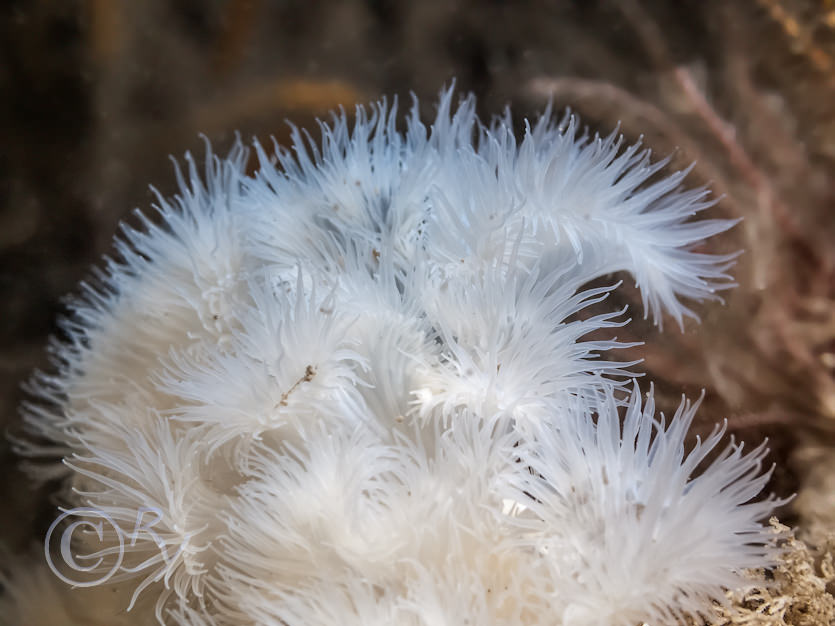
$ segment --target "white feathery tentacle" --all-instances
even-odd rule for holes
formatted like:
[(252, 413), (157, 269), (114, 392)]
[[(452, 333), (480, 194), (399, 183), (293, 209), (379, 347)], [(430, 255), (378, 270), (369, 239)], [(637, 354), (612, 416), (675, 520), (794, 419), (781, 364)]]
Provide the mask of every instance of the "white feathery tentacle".
[[(66, 338), (53, 341), (54, 372), (34, 376), (25, 415), (31, 439), (19, 445), (32, 457), (59, 455), (66, 459), (67, 506), (94, 507), (119, 527), (132, 528), (137, 511), (157, 512), (155, 529), (129, 544), (124, 568), (108, 584), (128, 593), (136, 623), (218, 626), (228, 624), (459, 624), (609, 626), (707, 613), (727, 589), (744, 585), (740, 571), (772, 562), (763, 521), (781, 501), (758, 498), (771, 472), (762, 470), (764, 447), (746, 453), (734, 442), (715, 456), (724, 428), (686, 450), (685, 439), (698, 404), (683, 402), (669, 423), (656, 417), (651, 393), (642, 407), (638, 386), (628, 391), (638, 363), (618, 360), (616, 330), (630, 319), (606, 306), (611, 287), (589, 286), (590, 281), (617, 271), (631, 274), (653, 319), (695, 317), (692, 301), (711, 299), (731, 284), (726, 272), (734, 256), (708, 254), (696, 246), (733, 225), (733, 221), (698, 218), (713, 203), (705, 189), (683, 189), (686, 170), (662, 177), (665, 166), (637, 144), (625, 148), (621, 134), (588, 137), (573, 114), (555, 121), (550, 110), (516, 139), (509, 113), (487, 126), (478, 121), (472, 96), (455, 105), (452, 88), (442, 91), (435, 120), (424, 125), (415, 100), (401, 130), (395, 101), (336, 115), (319, 125), (321, 141), (294, 127), (290, 148), (254, 146), (260, 165), (253, 177), (244, 173), (248, 153), (238, 142), (226, 159), (208, 154), (202, 175), (191, 155), (177, 172), (180, 194), (170, 201), (158, 196), (157, 219), (141, 218), (142, 230), (124, 229), (113, 258), (84, 286), (63, 326)], [(75, 546), (104, 558), (122, 550), (119, 533), (88, 533)]]

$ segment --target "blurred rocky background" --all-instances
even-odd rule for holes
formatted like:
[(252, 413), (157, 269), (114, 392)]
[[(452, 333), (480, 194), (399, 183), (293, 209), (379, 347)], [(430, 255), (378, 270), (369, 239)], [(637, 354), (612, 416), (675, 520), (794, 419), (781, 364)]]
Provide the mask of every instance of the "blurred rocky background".
[[(236, 136), (287, 139), (287, 120), (314, 130), (313, 121), (333, 109), (395, 96), (407, 107), (414, 92), (429, 115), (440, 87), (455, 79), (461, 92), (474, 91), (485, 120), (510, 104), (519, 122), (548, 103), (577, 110), (593, 131), (608, 132), (618, 124), (629, 140), (642, 139), (658, 155), (674, 154), (670, 168), (696, 163), (689, 183), (710, 185), (720, 199), (712, 215), (745, 219), (713, 246), (720, 251), (745, 250), (733, 272), (740, 286), (720, 302), (696, 306), (703, 325), (687, 324), (683, 333), (670, 322), (661, 334), (647, 323), (631, 325), (628, 338), (642, 338), (647, 378), (656, 381), (660, 407), (672, 412), (680, 395), (707, 391), (700, 430), (726, 417), (731, 431), (753, 445), (769, 435), (777, 470), (771, 486), (781, 495), (801, 494), (780, 517), (812, 536), (835, 528), (835, 85), (835, 2), (831, 0), (477, 0), (61, 0), (6, 0), (0, 6), (0, 422), (13, 434), (19, 425), (17, 407), (26, 397), (20, 386), (34, 367), (48, 367), (46, 341), (64, 308), (63, 299), (108, 250), (119, 221), (152, 204), (151, 183), (165, 195), (175, 192), (170, 156), (204, 152), (200, 132), (223, 154)], [(18, 469), (10, 444), (1, 446), (0, 543), (11, 553), (27, 549), (55, 517), (49, 485), (36, 489)]]

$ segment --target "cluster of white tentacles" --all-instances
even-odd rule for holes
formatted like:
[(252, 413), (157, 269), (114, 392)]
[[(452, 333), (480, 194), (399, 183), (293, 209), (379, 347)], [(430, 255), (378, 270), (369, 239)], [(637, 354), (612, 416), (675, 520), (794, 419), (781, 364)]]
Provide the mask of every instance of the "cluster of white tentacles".
[[(620, 136), (586, 136), (573, 115), (554, 121), (549, 111), (517, 140), (508, 115), (482, 126), (468, 97), (455, 107), (447, 90), (429, 129), (420, 121), (416, 105), (403, 124), (385, 103), (321, 125), (321, 142), (295, 130), (292, 149), (254, 147), (261, 167), (247, 176), (248, 151), (237, 145), (226, 159), (210, 156), (201, 172), (190, 157), (175, 199), (159, 198), (158, 213), (137, 230), (125, 229), (114, 256), (76, 302), (55, 348), (57, 372), (36, 377), (38, 400), (28, 407), (29, 453), (62, 454), (70, 487), (68, 507), (83, 506), (108, 521), (106, 530), (75, 533), (73, 551), (97, 554), (105, 571), (115, 556), (123, 561), (105, 584), (125, 590), (126, 618), (144, 624), (143, 609), (170, 624), (348, 625), (401, 624), (617, 626), (703, 613), (729, 589), (743, 585), (742, 569), (768, 564), (767, 531), (762, 525), (776, 501), (755, 499), (769, 477), (761, 470), (764, 448), (745, 453), (733, 442), (716, 455), (722, 428), (688, 449), (684, 440), (696, 407), (685, 401), (669, 421), (656, 417), (651, 393), (644, 401), (633, 379), (635, 362), (615, 361), (609, 351), (625, 344), (598, 338), (628, 322), (623, 311), (587, 313), (618, 286), (587, 288), (588, 281), (622, 271), (631, 274), (654, 321), (695, 315), (686, 305), (729, 285), (730, 257), (700, 253), (695, 247), (732, 223), (693, 216), (711, 205), (706, 189), (683, 189), (684, 171), (660, 178), (665, 161), (654, 163), (639, 145), (625, 147)], [(153, 516), (153, 524), (136, 526), (139, 510)]]

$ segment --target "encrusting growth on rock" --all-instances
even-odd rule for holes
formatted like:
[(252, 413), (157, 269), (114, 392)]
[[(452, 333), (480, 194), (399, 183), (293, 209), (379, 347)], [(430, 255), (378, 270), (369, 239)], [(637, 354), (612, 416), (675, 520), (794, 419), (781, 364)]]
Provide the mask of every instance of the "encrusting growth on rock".
[(779, 552), (777, 565), (767, 571), (760, 570), (749, 573), (754, 587), (745, 591), (735, 590), (727, 593), (730, 604), (717, 606), (717, 615), (709, 622), (709, 626), (821, 626), (835, 624), (835, 597), (832, 593), (832, 587), (835, 582), (835, 536), (830, 536), (823, 545), (813, 548), (796, 538), (791, 530), (772, 517), (770, 524), (779, 538), (774, 540), (775, 547)]

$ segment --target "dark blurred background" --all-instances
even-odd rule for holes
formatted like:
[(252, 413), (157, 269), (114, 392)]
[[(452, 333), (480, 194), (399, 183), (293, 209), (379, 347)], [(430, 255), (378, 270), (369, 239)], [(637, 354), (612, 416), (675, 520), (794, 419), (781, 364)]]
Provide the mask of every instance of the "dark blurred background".
[[(718, 250), (746, 250), (734, 273), (741, 287), (728, 295), (726, 305), (699, 305), (703, 325), (688, 324), (683, 334), (670, 323), (662, 333), (637, 321), (628, 331), (648, 341), (639, 351), (649, 378), (657, 381), (661, 407), (673, 410), (681, 394), (708, 390), (700, 430), (726, 416), (732, 431), (753, 444), (770, 435), (774, 459), (781, 464), (772, 485), (781, 495), (835, 481), (832, 447), (835, 418), (835, 2), (829, 0), (569, 0), (508, 2), (477, 0), (272, 0), (5, 0), (0, 8), (0, 420), (13, 433), (18, 426), (17, 407), (25, 395), (19, 387), (34, 367), (48, 367), (45, 343), (63, 309), (62, 300), (108, 250), (119, 221), (151, 203), (150, 183), (167, 195), (176, 191), (169, 156), (204, 150), (198, 135), (204, 132), (219, 153), (231, 147), (234, 136), (287, 139), (286, 119), (306, 127), (331, 109), (398, 95), (404, 105), (413, 91), (429, 116), (440, 88), (454, 79), (462, 92), (474, 91), (485, 119), (510, 105), (518, 119), (538, 112), (551, 98), (558, 107), (572, 106), (594, 130), (609, 131), (618, 123), (629, 140), (640, 137), (660, 156), (676, 151), (671, 168), (696, 162), (690, 184), (710, 184), (720, 198), (712, 216), (743, 217), (745, 222), (710, 246)], [(18, 469), (10, 445), (2, 445), (0, 498), (11, 515), (0, 516), (0, 541), (14, 552), (26, 547), (55, 516), (47, 497), (54, 486), (35, 488)], [(823, 507), (820, 494), (811, 498), (823, 523), (835, 522), (835, 496)], [(803, 521), (802, 497), (785, 518)]]

